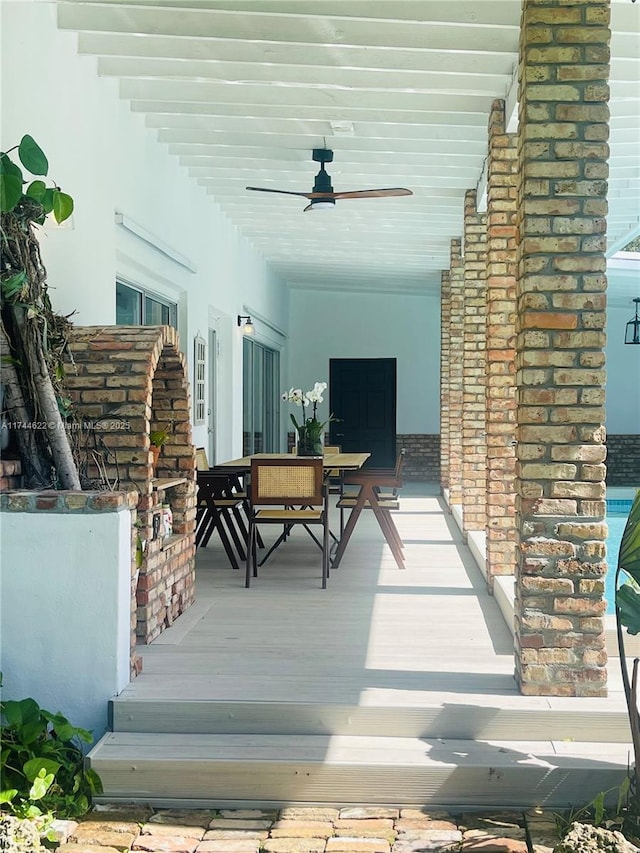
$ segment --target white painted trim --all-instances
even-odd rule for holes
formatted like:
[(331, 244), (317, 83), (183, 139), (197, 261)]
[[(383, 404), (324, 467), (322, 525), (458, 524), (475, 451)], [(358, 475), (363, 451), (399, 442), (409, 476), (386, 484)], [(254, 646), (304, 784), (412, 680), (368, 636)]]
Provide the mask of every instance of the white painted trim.
[(463, 523), (463, 509), (462, 505), (455, 504), (451, 504), (450, 508), (454, 519), (461, 532), (465, 533), (464, 532)]
[(152, 247), (181, 266), (193, 273), (197, 273), (197, 266), (188, 258), (167, 244), (158, 237), (119, 211), (115, 211), (114, 218), (115, 223), (145, 242)]
[(244, 303), (243, 310), (247, 314), (251, 316), (252, 320), (257, 320), (264, 325), (276, 333), (285, 340), (288, 340), (288, 335), (281, 329), (250, 306)]
[(485, 531), (473, 530), (467, 532), (467, 544), (485, 580), (487, 579), (486, 556), (486, 535)]

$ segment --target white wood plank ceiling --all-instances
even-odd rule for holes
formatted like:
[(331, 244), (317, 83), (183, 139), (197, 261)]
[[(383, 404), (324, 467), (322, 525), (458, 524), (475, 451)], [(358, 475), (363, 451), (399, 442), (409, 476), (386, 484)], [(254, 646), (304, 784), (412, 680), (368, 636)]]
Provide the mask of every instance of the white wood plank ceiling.
[[(461, 236), (464, 192), (481, 184), (489, 108), (494, 98), (504, 98), (513, 110), (521, 0), (170, 0), (58, 0), (58, 26), (78, 32), (78, 51), (96, 56), (98, 74), (119, 78), (120, 93), (204, 189), (290, 286), (331, 289), (421, 293), (439, 286), (441, 269), (448, 267), (450, 238)], [(640, 185), (640, 3), (612, 0), (611, 156), (609, 246), (616, 249), (639, 230), (638, 192)], [(335, 191), (407, 186), (412, 197), (339, 200), (333, 210), (304, 212), (305, 198), (247, 191), (248, 185), (309, 192), (319, 165), (312, 161), (312, 148), (333, 149), (335, 162), (327, 166)]]

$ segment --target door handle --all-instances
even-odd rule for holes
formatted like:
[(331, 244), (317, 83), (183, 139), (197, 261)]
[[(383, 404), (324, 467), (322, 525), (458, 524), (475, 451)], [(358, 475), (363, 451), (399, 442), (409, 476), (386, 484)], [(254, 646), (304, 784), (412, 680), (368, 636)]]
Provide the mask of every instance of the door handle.
[(336, 433), (334, 434), (338, 437), (344, 437), (344, 434), (342, 433)]

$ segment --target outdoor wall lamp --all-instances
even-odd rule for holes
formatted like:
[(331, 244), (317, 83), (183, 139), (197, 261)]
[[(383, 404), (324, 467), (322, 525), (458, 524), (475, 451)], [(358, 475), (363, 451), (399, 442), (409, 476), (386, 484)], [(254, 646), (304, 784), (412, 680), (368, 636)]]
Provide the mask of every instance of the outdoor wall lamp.
[(635, 317), (626, 323), (625, 344), (631, 344), (640, 345), (640, 319), (638, 315), (638, 306), (640, 303), (640, 297), (637, 297), (632, 300), (635, 304)]
[(243, 334), (248, 335), (252, 335), (254, 331), (254, 326), (252, 321), (250, 315), (237, 315), (237, 325), (242, 328)]

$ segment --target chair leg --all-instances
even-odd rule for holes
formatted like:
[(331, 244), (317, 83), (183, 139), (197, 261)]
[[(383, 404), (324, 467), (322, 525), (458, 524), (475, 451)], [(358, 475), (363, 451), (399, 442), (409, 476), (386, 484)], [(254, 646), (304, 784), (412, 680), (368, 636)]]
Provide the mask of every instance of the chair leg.
[(203, 546), (206, 546), (214, 529), (217, 529), (221, 540), (233, 569), (239, 569), (239, 564), (230, 539), (229, 539), (221, 513), (216, 507), (212, 511), (212, 522), (202, 541)]
[(252, 518), (250, 517), (246, 552), (245, 569), (245, 587), (249, 589), (251, 582), (252, 569), (254, 574), (257, 571), (255, 565), (255, 524)]
[(330, 544), (328, 514), (328, 506), (325, 505), (323, 527), (323, 538), (322, 561), (322, 568), (323, 572), (322, 577), (322, 588), (326, 590), (327, 582), (330, 572), (330, 561), (329, 557), (330, 551)]
[[(240, 560), (244, 560), (245, 552), (247, 532), (237, 507), (235, 507), (225, 513), (225, 518), (228, 528), (237, 550)], [(234, 518), (237, 524), (234, 524)], [(238, 530), (239, 526), (240, 532)]]
[(405, 569), (404, 556), (401, 549), (401, 545), (398, 544), (401, 540), (399, 535), (388, 510), (381, 509), (378, 505), (374, 497), (371, 503), (371, 507), (377, 519), (384, 536), (393, 554), (396, 564), (399, 569)]
[(359, 497), (357, 502), (353, 509), (351, 509), (346, 525), (340, 539), (336, 553), (333, 560), (332, 567), (336, 569), (339, 565), (348, 543), (364, 504), (364, 500)]

